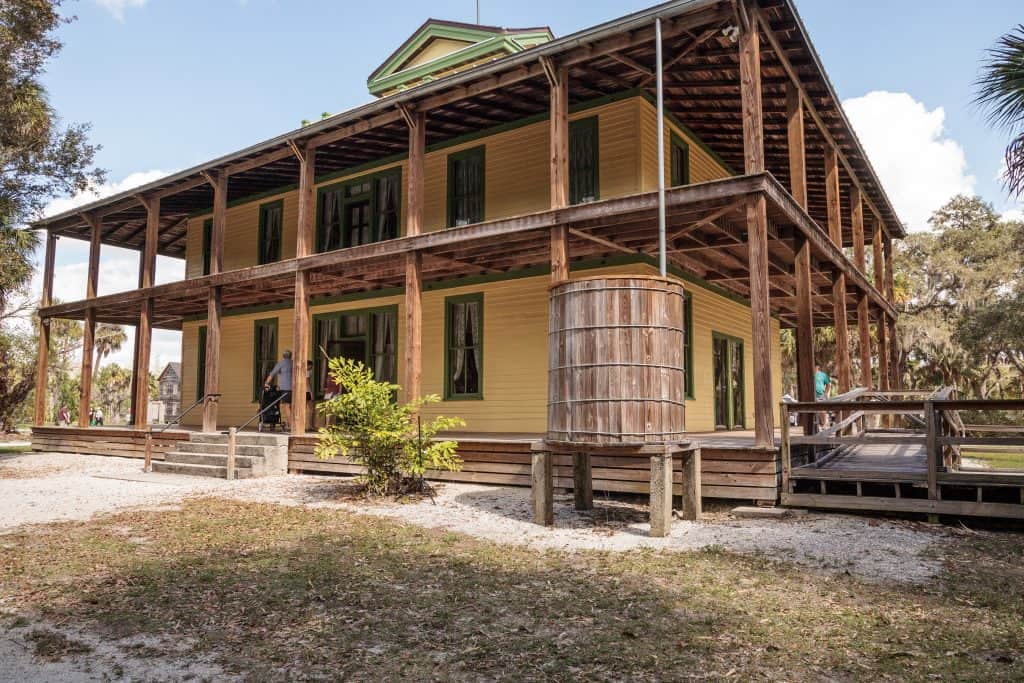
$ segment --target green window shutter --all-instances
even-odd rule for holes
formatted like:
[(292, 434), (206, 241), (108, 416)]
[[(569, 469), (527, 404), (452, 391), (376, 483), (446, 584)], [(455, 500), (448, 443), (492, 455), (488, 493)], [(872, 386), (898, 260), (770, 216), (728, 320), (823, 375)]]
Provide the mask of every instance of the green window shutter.
[(599, 185), (599, 153), (598, 116), (572, 121), (569, 128), (569, 200), (572, 205), (595, 201), (600, 198)]
[(376, 380), (395, 383), (397, 378), (397, 353), (398, 307), (394, 305), (377, 308), (316, 314), (313, 320), (313, 357), (314, 362), (312, 386), (317, 397), (322, 397), (328, 370), (328, 358), (343, 357), (360, 361), (373, 370)]
[(483, 146), (448, 155), (448, 227), (456, 227), (481, 222), (485, 217), (485, 150)]
[(281, 257), (283, 218), (283, 199), (260, 205), (259, 212), (258, 241), (257, 263), (260, 265), (279, 261)]
[(254, 322), (253, 349), (253, 401), (258, 403), (265, 378), (273, 369), (277, 361), (278, 349), (278, 322), (277, 318), (257, 320)]
[(202, 232), (202, 275), (210, 275), (213, 220), (207, 219), (203, 221)]
[(693, 363), (693, 308), (692, 294), (688, 292), (684, 296), (684, 359), (685, 367), (684, 371), (685, 391), (685, 398), (693, 400), (695, 397)]
[(689, 146), (683, 139), (672, 133), (671, 140), (671, 157), (670, 161), (671, 175), (671, 186), (675, 187), (690, 184), (690, 157)]
[(445, 400), (483, 399), (483, 317), (484, 309), (482, 292), (468, 295), (449, 297), (445, 299)]
[(206, 353), (207, 326), (200, 326), (198, 330), (197, 368), (196, 397), (197, 402), (205, 396)]

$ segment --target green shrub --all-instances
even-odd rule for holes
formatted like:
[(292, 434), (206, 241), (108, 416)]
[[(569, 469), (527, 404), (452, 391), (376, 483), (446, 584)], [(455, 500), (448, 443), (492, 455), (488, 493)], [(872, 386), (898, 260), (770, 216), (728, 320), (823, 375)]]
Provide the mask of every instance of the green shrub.
[(427, 470), (458, 471), (461, 467), (456, 441), (433, 439), (440, 432), (464, 426), (464, 421), (457, 417), (437, 417), (430, 420), (420, 420), (421, 406), (441, 400), (437, 395), (429, 395), (401, 405), (394, 400), (399, 386), (375, 380), (372, 371), (360, 362), (342, 358), (329, 359), (329, 372), (342, 390), (339, 395), (320, 404), (318, 410), (332, 422), (319, 430), (319, 441), (315, 451), (318, 458), (327, 460), (341, 455), (367, 468), (361, 479), (370, 494), (391, 495), (430, 490), (423, 477)]

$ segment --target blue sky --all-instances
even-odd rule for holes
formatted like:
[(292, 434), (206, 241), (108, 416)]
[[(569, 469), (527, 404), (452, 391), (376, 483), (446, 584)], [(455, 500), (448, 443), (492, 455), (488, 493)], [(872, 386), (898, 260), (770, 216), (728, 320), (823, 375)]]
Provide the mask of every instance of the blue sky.
[[(370, 100), (365, 84), (367, 75), (428, 16), (473, 22), (475, 0), (395, 1), (364, 3), (328, 0), (76, 0), (65, 8), (79, 17), (60, 31), (65, 46), (44, 77), (52, 103), (65, 120), (93, 123), (92, 139), (103, 146), (96, 161), (110, 172), (109, 192), (199, 163), (297, 127), (303, 118), (318, 118), (322, 111), (335, 113)], [(1005, 136), (990, 130), (969, 101), (983, 50), (1024, 18), (1019, 0), (950, 1), (798, 0), (797, 5), (832, 81), (903, 219), (914, 229), (923, 229), (927, 215), (956, 191), (974, 190), (1006, 212), (1020, 210), (1006, 200), (997, 180)], [(591, 0), (586, 3), (544, 0), (482, 0), (482, 23), (510, 26), (549, 25), (558, 36), (650, 6), (651, 0)], [(58, 295), (70, 300), (84, 295), (85, 247), (63, 239), (58, 250)], [(137, 255), (105, 248), (100, 293), (131, 287)], [(154, 364), (173, 359), (176, 337), (156, 342)], [(158, 279), (178, 278), (179, 265), (161, 260)], [(63, 200), (54, 204), (54, 212), (72, 206)]]

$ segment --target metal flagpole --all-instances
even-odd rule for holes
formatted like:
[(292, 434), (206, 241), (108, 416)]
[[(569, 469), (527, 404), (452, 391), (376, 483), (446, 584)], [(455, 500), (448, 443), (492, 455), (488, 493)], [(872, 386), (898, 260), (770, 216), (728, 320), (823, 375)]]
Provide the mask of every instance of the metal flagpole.
[(666, 218), (665, 193), (666, 189), (665, 172), (665, 138), (664, 103), (663, 63), (662, 26), (660, 16), (656, 21), (656, 51), (657, 111), (658, 177), (658, 227), (659, 249), (659, 263), (660, 273), (663, 277), (667, 275), (666, 235)]

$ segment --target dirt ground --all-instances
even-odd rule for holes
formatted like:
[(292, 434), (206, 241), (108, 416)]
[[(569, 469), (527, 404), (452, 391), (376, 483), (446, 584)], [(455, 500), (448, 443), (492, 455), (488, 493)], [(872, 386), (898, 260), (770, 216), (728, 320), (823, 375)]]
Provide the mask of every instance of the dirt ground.
[[(288, 476), (231, 482), (142, 472), (139, 460), (58, 454), (26, 453), (0, 456), (0, 559), (21, 549), (13, 539), (44, 537), (62, 523), (83, 522), (125, 512), (151, 519), (187, 513), (205, 500), (220, 499), (243, 505), (267, 505), (321, 512), (368, 515), (385, 523), (442, 532), (442, 539), (470, 537), (490, 547), (517, 548), (516, 553), (542, 553), (535, 557), (598, 557), (647, 558), (653, 550), (663, 557), (693, 558), (693, 553), (725, 553), (750, 558), (771, 575), (773, 564), (792, 581), (794, 567), (828, 585), (837, 578), (860, 585), (924, 587), (942, 580), (948, 563), (943, 549), (974, 533), (961, 528), (833, 514), (808, 514), (782, 519), (737, 520), (726, 506), (712, 505), (701, 522), (675, 521), (670, 537), (658, 540), (647, 536), (646, 510), (641, 501), (596, 496), (597, 510), (584, 514), (573, 511), (571, 496), (557, 497), (555, 528), (544, 528), (531, 524), (528, 489), (460, 484), (441, 485), (435, 498), (402, 503), (354, 499), (350, 481), (334, 477)], [(104, 637), (72, 620), (65, 622), (44, 610), (28, 611), (19, 596), (0, 597), (0, 680), (46, 681), (223, 679), (234, 675), (198, 644), (148, 633), (127, 633)], [(153, 536), (127, 523), (107, 525), (132, 547), (147, 551)], [(986, 533), (985, 540), (998, 544), (999, 535)]]

